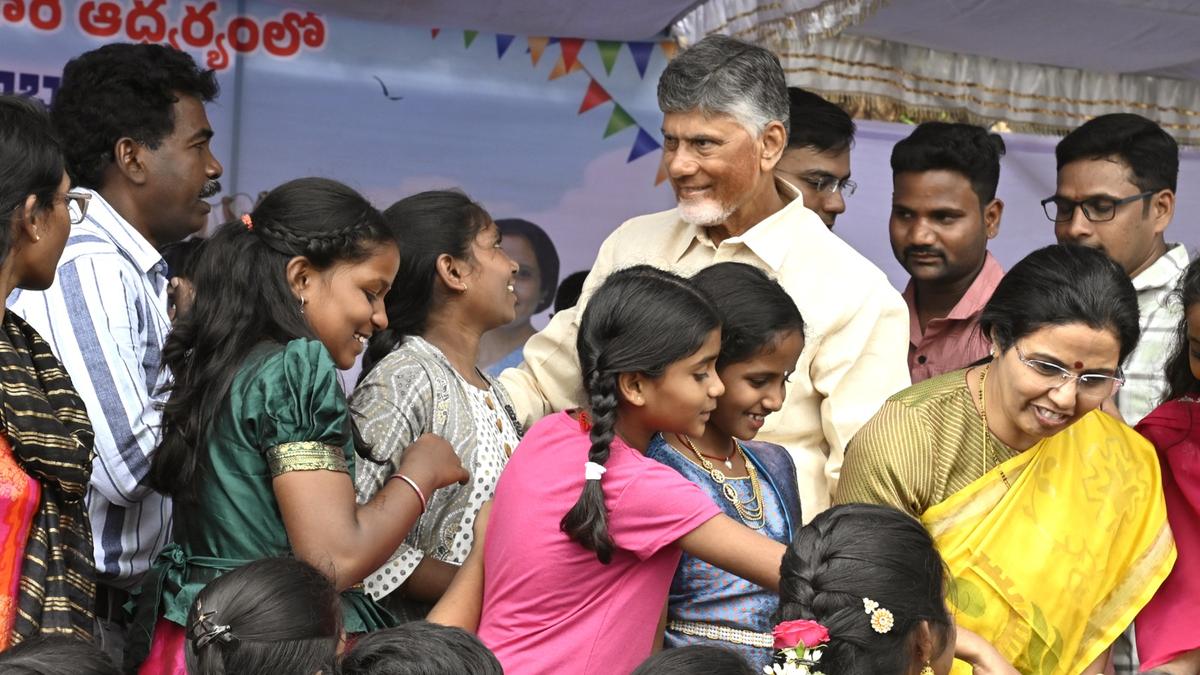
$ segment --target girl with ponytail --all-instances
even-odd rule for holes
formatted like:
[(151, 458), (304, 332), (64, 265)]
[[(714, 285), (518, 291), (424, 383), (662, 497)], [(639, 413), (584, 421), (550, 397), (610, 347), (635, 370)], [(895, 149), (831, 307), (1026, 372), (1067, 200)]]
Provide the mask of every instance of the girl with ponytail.
[(174, 377), (163, 412), (162, 438), (149, 471), (154, 488), (176, 499), (173, 542), (160, 554), (144, 582), (126, 654), (129, 667), (142, 663), (142, 673), (182, 673), (188, 608), (209, 581), (254, 559), (291, 556), (317, 567), (341, 594), (346, 631), (354, 634), (390, 625), (392, 618), (364, 594), (359, 583), (394, 551), (422, 512), (427, 498), (438, 488), (467, 478), (448, 443), (430, 435), (414, 441), (378, 498), (357, 504), (352, 480), (358, 451), (367, 452), (351, 419), (336, 371), (352, 366), (370, 336), (388, 325), (382, 302), (398, 268), (399, 250), (380, 213), (357, 192), (333, 180), (310, 178), (291, 181), (270, 192), (250, 213), (220, 229), (205, 245), (194, 272), (195, 299), (164, 344), (163, 361)]
[(700, 435), (724, 388), (715, 370), (721, 338), (719, 317), (710, 302), (684, 278), (642, 265), (614, 273), (600, 286), (583, 313), (577, 345), (588, 403), (587, 410), (552, 414), (530, 428), (500, 479), (490, 513), (480, 512), (489, 529), (430, 619), (475, 629), (509, 673), (555, 672), (612, 673), (633, 671), (663, 637), (657, 628), (673, 573), (683, 551), (772, 589), (777, 589), (779, 564), (785, 547), (728, 518), (694, 482), (643, 455), (656, 432)]
[(779, 623), (775, 628), (775, 647), (779, 650), (774, 672), (785, 673), (823, 672), (829, 675), (947, 675), (951, 670), (957, 635), (945, 602), (946, 568), (929, 534), (915, 518), (890, 507), (861, 504), (836, 506), (818, 515), (798, 532), (783, 558), (779, 591)]

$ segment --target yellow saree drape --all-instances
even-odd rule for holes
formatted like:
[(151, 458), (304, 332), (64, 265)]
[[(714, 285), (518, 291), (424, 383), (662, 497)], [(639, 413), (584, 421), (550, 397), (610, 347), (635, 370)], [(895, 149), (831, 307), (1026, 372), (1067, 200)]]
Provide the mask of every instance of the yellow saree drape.
[[(1159, 464), (1153, 447), (1132, 429), (1099, 411), (1093, 411), (1065, 430), (1014, 457), (929, 510), (921, 517), (952, 572), (949, 601), (958, 624), (986, 638), (1024, 675), (1077, 675), (1112, 643), (1150, 599), (1170, 571), (1177, 555), (1166, 517)], [(952, 674), (970, 674), (970, 668), (958, 660)]]

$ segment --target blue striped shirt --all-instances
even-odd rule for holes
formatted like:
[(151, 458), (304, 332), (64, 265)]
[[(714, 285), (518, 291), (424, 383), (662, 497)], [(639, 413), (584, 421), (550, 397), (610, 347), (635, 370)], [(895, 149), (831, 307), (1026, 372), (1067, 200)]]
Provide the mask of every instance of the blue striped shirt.
[(84, 402), (95, 431), (95, 457), (87, 498), (93, 532), (95, 561), (102, 582), (128, 589), (135, 587), (169, 537), (172, 511), (170, 499), (148, 488), (146, 481), (159, 432), (161, 389), (167, 378), (160, 367), (162, 346), (168, 331), (166, 263), (155, 248), (95, 191), (85, 221), (73, 226), (52, 287), (44, 292), (17, 291), (8, 298), (8, 307), (24, 318), (47, 340), (63, 364)]

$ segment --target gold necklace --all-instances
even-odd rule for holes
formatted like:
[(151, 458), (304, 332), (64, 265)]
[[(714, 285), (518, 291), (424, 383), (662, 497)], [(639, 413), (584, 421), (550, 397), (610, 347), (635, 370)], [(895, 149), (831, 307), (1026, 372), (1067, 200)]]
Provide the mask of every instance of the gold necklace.
[(736, 441), (731, 439), (735, 453), (741, 453), (751, 483), (752, 497), (744, 502), (740, 499), (735, 488), (726, 481), (726, 476), (709, 461), (706, 456), (699, 452), (687, 434), (676, 434), (677, 438), (690, 450), (695, 454), (700, 464), (709, 474), (713, 481), (720, 486), (723, 497), (732, 504), (744, 523), (753, 529), (762, 529), (766, 525), (763, 507), (763, 499), (757, 471), (746, 456), (744, 451)]
[(990, 369), (990, 364), (983, 367), (980, 383), (979, 399), (979, 404), (982, 421), (982, 438), (983, 460), (984, 475), (988, 474), (987, 459), (990, 453), (997, 469), (998, 467), (1002, 479), (1007, 488), (1011, 488), (1008, 477), (1000, 466), (999, 458), (995, 456), (994, 450), (989, 442), (989, 433), (985, 403), (985, 385), (987, 376)]

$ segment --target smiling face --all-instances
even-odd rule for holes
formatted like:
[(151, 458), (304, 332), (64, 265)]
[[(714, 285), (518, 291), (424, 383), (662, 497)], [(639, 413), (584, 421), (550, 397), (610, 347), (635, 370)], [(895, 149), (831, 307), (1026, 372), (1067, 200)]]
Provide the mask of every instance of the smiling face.
[(762, 138), (756, 138), (740, 123), (728, 115), (707, 115), (698, 110), (684, 113), (670, 112), (664, 114), (663, 128), (664, 142), (662, 159), (677, 199), (680, 216), (687, 223), (697, 226), (710, 226), (722, 224), (764, 195), (764, 186), (774, 190), (772, 171), (778, 159), (778, 152), (769, 160), (763, 158), (765, 153)]
[(511, 235), (503, 237), (502, 246), (504, 253), (519, 267), (512, 283), (516, 296), (515, 317), (512, 323), (518, 325), (528, 322), (543, 299), (542, 276), (539, 261), (532, 245), (526, 237), (519, 235)]
[[(1165, 250), (1163, 235), (1174, 213), (1174, 194), (1169, 190), (1161, 190), (1148, 197), (1117, 206), (1112, 219), (1098, 223), (1089, 221), (1077, 206), (1070, 221), (1054, 224), (1056, 237), (1059, 243), (1073, 243), (1099, 249), (1122, 266), (1131, 278), (1152, 265)], [(1075, 201), (1094, 199), (1120, 200), (1143, 192), (1132, 181), (1132, 174), (1127, 164), (1117, 158), (1080, 159), (1065, 165), (1058, 171), (1056, 196)]]
[(775, 337), (758, 352), (748, 359), (726, 365), (718, 372), (726, 392), (718, 399), (717, 406), (711, 417), (711, 424), (723, 433), (744, 440), (753, 439), (762, 427), (767, 416), (779, 410), (783, 405), (788, 377), (795, 368), (803, 347), (803, 335), (797, 331), (789, 331)]
[(194, 96), (180, 95), (172, 110), (174, 127), (171, 133), (160, 141), (156, 148), (145, 148), (141, 154), (146, 165), (146, 181), (139, 197), (139, 206), (146, 219), (145, 225), (157, 246), (180, 240), (205, 228), (211, 207), (205, 200), (216, 195), (221, 186), (216, 181), (222, 174), (223, 168), (211, 152), (210, 141), (213, 133), (202, 102)]
[(470, 270), (462, 277), (467, 289), (459, 297), (470, 306), (467, 316), (478, 320), (480, 328), (485, 331), (505, 325), (515, 320), (518, 298), (514, 282), (518, 271), (518, 264), (505, 253), (500, 230), (490, 219), (487, 225), (479, 231), (472, 243), (471, 260), (466, 261)]
[(1057, 433), (1101, 405), (1103, 399), (1078, 397), (1078, 382), (1067, 382), (1055, 387), (1061, 380), (1042, 376), (1020, 359), (1043, 361), (1060, 366), (1077, 375), (1091, 373), (1112, 376), (1117, 374), (1120, 354), (1120, 342), (1112, 329), (1096, 329), (1079, 323), (1042, 327), (1021, 338), (992, 362), (987, 377), (987, 395), (995, 397), (995, 404), (989, 399), (988, 427), (1002, 441), (1014, 449), (1025, 450), (1041, 440)]
[(387, 319), (384, 298), (399, 268), (399, 251), (396, 245), (389, 243), (375, 244), (364, 260), (353, 262), (339, 262), (324, 270), (310, 274), (306, 279), (303, 288), (293, 288), (304, 301), (305, 317), (314, 334), (328, 350), (339, 369), (346, 369), (351, 367), (365, 347), (367, 341), (374, 333), (387, 327)]
[(789, 147), (784, 152), (775, 170), (779, 175), (800, 190), (805, 206), (816, 213), (828, 227), (832, 228), (838, 215), (844, 212), (846, 207), (845, 198), (841, 192), (817, 191), (817, 183), (822, 180), (835, 179), (843, 182), (851, 177), (850, 149), (823, 151), (809, 147)]
[(717, 400), (726, 390), (714, 366), (720, 349), (720, 330), (713, 330), (696, 352), (669, 365), (661, 377), (655, 378), (637, 378), (637, 390), (622, 394), (640, 409), (641, 424), (647, 428), (664, 433), (679, 433), (698, 438), (702, 435), (710, 416), (717, 406)]
[(917, 172), (901, 172), (894, 175), (893, 205), (889, 223), (889, 231), (893, 254), (915, 281), (950, 285), (976, 275), (983, 265), (987, 250), (987, 240), (997, 235), (1002, 207), (997, 199), (982, 208), (968, 178), (953, 170), (932, 170)]

